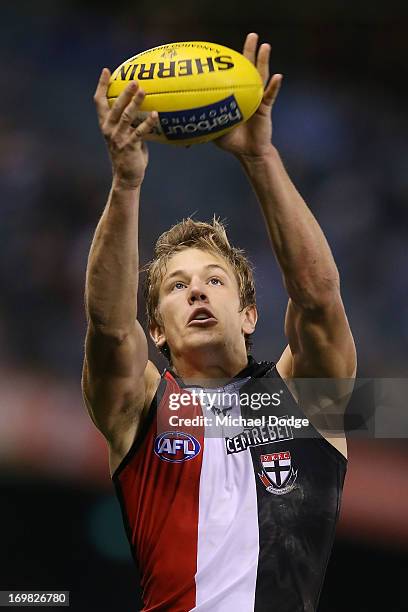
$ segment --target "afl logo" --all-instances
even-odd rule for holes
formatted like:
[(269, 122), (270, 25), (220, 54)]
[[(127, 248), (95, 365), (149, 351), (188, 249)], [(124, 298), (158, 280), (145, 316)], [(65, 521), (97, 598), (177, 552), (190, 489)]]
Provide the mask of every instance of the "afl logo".
[(157, 436), (154, 445), (154, 451), (157, 456), (164, 461), (179, 463), (195, 458), (199, 453), (201, 449), (201, 445), (195, 437), (190, 434), (182, 432), (165, 432)]

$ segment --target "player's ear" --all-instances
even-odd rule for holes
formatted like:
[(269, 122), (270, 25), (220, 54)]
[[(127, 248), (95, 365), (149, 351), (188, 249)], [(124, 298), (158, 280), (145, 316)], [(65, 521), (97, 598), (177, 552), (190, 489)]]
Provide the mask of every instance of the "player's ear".
[(253, 333), (255, 330), (256, 325), (258, 316), (256, 305), (252, 303), (252, 305), (245, 307), (243, 311), (244, 317), (242, 325), (242, 332), (249, 335)]
[(164, 332), (164, 329), (157, 323), (152, 323), (150, 326), (149, 330), (150, 336), (157, 348), (160, 348), (164, 346), (166, 342), (166, 336)]

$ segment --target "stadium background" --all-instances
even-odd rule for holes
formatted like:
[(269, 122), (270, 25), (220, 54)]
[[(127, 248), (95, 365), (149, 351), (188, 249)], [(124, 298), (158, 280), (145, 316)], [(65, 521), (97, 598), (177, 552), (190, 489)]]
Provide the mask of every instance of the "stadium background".
[[(342, 275), (343, 295), (358, 348), (360, 377), (406, 377), (408, 363), (407, 258), (408, 148), (406, 79), (408, 7), (405, 3), (342, 2), (317, 0), (270, 3), (165, 1), (129, 3), (122, 0), (114, 2), (13, 2), (1, 7), (0, 186), (0, 271), (1, 279), (0, 326), (0, 589), (70, 589), (72, 610), (126, 611), (138, 609), (134, 572), (109, 478), (105, 445), (84, 411), (79, 387), (85, 326), (83, 291), (86, 261), (92, 235), (106, 200), (110, 182), (109, 161), (98, 129), (91, 97), (102, 65), (114, 67), (132, 54), (164, 42), (193, 39), (215, 41), (240, 50), (247, 31), (258, 31), (262, 40), (272, 42), (272, 71), (284, 73), (283, 87), (274, 112), (274, 138), (290, 174), (326, 232)], [(340, 524), (318, 612), (371, 611), (401, 612), (408, 609), (405, 587), (408, 541), (408, 447), (402, 431), (400, 438), (372, 440), (353, 438), (349, 446), (350, 464)], [(150, 145), (150, 163), (142, 194), (141, 262), (149, 260), (154, 239), (174, 222), (196, 211), (196, 218), (210, 218), (214, 212), (227, 219), (232, 242), (245, 248), (255, 264), (261, 317), (254, 339), (254, 355), (260, 359), (276, 359), (284, 345), (282, 331), (286, 298), (253, 194), (237, 163), (212, 145), (180, 150)], [(160, 368), (165, 364), (152, 354)]]

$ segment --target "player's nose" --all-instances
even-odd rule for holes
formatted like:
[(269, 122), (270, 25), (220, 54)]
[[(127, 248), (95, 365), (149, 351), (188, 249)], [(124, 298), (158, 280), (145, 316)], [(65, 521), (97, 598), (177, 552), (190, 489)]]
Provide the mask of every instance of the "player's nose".
[(188, 300), (191, 305), (199, 301), (207, 302), (208, 298), (206, 290), (204, 284), (197, 280), (191, 283), (188, 294)]

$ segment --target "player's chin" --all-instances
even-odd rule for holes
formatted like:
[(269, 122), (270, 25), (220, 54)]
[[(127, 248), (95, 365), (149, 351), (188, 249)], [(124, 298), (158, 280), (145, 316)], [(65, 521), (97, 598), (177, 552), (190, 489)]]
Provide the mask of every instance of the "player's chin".
[(191, 347), (201, 347), (220, 344), (223, 342), (223, 336), (220, 330), (218, 330), (213, 327), (200, 327), (202, 328), (195, 327), (190, 330), (187, 338), (186, 339), (186, 343)]

